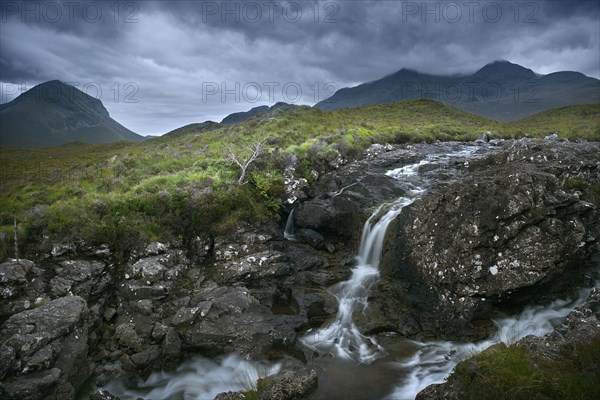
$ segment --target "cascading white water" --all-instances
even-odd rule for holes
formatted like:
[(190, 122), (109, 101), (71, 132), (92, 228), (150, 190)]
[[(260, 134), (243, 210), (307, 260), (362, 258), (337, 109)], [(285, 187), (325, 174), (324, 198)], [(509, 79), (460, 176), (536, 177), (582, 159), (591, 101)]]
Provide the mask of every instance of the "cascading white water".
[[(400, 198), (390, 204), (384, 204), (375, 210), (364, 225), (357, 260), (357, 265), (353, 268), (351, 278), (335, 286), (333, 292), (339, 303), (338, 310), (335, 320), (326, 327), (309, 333), (300, 340), (306, 347), (321, 353), (328, 353), (340, 358), (366, 363), (372, 362), (383, 354), (383, 348), (379, 346), (374, 338), (364, 336), (358, 329), (353, 320), (353, 316), (356, 311), (363, 311), (367, 306), (368, 293), (371, 286), (379, 276), (379, 265), (382, 253), (383, 240), (389, 223), (400, 214), (401, 210), (419, 197), (425, 190), (409, 182), (404, 182), (411, 188), (410, 196)], [(408, 165), (394, 170), (388, 171), (386, 175), (398, 180), (411, 180), (418, 175), (419, 168), (424, 165), (436, 162), (444, 163), (455, 157), (468, 157), (476, 151), (478, 147), (469, 147), (456, 153), (431, 155), (417, 163)]]
[(353, 313), (366, 309), (369, 289), (379, 275), (378, 269), (382, 253), (382, 248), (386, 230), (391, 221), (398, 215), (405, 206), (413, 202), (422, 191), (416, 188), (413, 192), (411, 197), (403, 197), (390, 204), (385, 204), (376, 209), (364, 225), (358, 255), (356, 256), (357, 264), (352, 270), (352, 274), (350, 279), (337, 285), (333, 291), (339, 303), (338, 310), (335, 320), (327, 327), (319, 329), (304, 336), (301, 341), (306, 347), (322, 353), (329, 353), (337, 357), (365, 363), (371, 362), (380, 356), (383, 350), (374, 339), (363, 335), (353, 321)]
[(493, 336), (483, 341), (475, 343), (437, 342), (411, 342), (415, 347), (415, 352), (413, 356), (404, 361), (396, 363), (397, 367), (409, 371), (408, 377), (385, 399), (390, 400), (413, 400), (418, 393), (429, 385), (443, 382), (450, 374), (458, 362), (473, 356), (498, 343), (513, 344), (528, 335), (542, 336), (553, 331), (556, 324), (561, 322), (574, 308), (584, 303), (592, 289), (580, 289), (577, 294), (576, 298), (571, 300), (557, 300), (546, 306), (528, 306), (519, 314), (515, 316), (496, 320), (494, 322), (498, 329)]
[(286, 224), (284, 232), (284, 238), (287, 240), (295, 240), (295, 231), (293, 219), (294, 209), (293, 208), (291, 212), (290, 213), (286, 222)]
[(169, 372), (152, 373), (147, 380), (138, 384), (138, 389), (134, 390), (125, 388), (121, 383), (112, 383), (103, 388), (113, 394), (122, 398), (140, 397), (146, 400), (163, 400), (177, 398), (188, 400), (203, 400), (212, 399), (221, 392), (235, 391), (247, 391), (256, 390), (257, 380), (277, 373), (281, 368), (280, 364), (266, 364), (246, 361), (236, 354), (231, 354), (217, 361), (199, 357), (184, 363), (174, 372)]

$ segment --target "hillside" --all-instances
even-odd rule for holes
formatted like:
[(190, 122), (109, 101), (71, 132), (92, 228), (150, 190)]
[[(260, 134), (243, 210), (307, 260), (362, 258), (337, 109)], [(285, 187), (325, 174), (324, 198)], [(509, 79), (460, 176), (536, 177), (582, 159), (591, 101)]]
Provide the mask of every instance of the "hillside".
[(335, 110), (421, 98), (430, 98), (475, 114), (500, 121), (511, 121), (521, 119), (542, 111), (569, 105), (598, 103), (600, 99), (600, 80), (575, 72), (558, 72), (546, 75), (539, 75), (522, 66), (505, 61), (496, 61), (485, 66), (473, 74), (462, 76), (441, 76), (425, 74), (416, 71), (405, 69), (375, 81), (362, 84), (355, 87), (339, 89), (332, 97), (318, 103), (315, 107), (324, 110)]
[(76, 141), (91, 143), (106, 143), (120, 141), (141, 141), (146, 139), (131, 131), (112, 119), (100, 100), (92, 97), (74, 87), (58, 81), (49, 81), (36, 86), (10, 102), (0, 106), (0, 147), (36, 147), (55, 146)]
[[(235, 125), (197, 124), (174, 133), (140, 143), (85, 144), (78, 143), (43, 149), (0, 149), (3, 167), (0, 177), (1, 196), (0, 201), (2, 229), (9, 234), (14, 217), (19, 221), (23, 236), (40, 240), (44, 236), (80, 236), (93, 243), (107, 243), (126, 247), (130, 241), (153, 239), (167, 240), (200, 232), (207, 234), (226, 231), (245, 221), (255, 221), (265, 217), (277, 219), (284, 192), (284, 179), (291, 177), (314, 181), (317, 176), (332, 170), (340, 160), (358, 158), (371, 143), (393, 143), (471, 140), (489, 130), (498, 138), (530, 136), (541, 137), (557, 132), (561, 138), (600, 140), (600, 116), (598, 105), (570, 107), (547, 112), (523, 121), (502, 123), (476, 116), (431, 100), (410, 101), (328, 112), (306, 107), (297, 108), (265, 118), (259, 116)], [(237, 185), (241, 169), (227, 157), (230, 152), (241, 159), (247, 156), (247, 147), (261, 141), (264, 150), (249, 169), (245, 185)]]

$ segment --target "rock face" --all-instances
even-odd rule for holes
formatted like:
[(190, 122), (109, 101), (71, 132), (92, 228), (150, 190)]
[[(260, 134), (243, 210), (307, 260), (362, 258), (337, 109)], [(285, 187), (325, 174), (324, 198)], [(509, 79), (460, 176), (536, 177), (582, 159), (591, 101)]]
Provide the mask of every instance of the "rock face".
[(0, 386), (1, 397), (5, 399), (62, 399), (73, 398), (89, 376), (87, 356), (88, 347), (87, 304), (81, 297), (69, 296), (54, 300), (43, 306), (13, 315), (3, 324), (0, 332), (2, 361), (0, 376), (6, 383)]
[[(388, 229), (381, 269), (384, 278), (380, 286), (381, 293), (392, 292), (393, 296), (381, 295), (375, 303), (375, 310), (383, 311), (385, 323), (410, 335), (418, 330), (451, 338), (463, 338), (465, 332), (477, 335), (472, 322), (490, 315), (491, 307), (521, 304), (545, 291), (550, 296), (578, 278), (577, 270), (593, 251), (600, 238), (600, 229), (598, 205), (591, 202), (599, 199), (581, 193), (579, 185), (596, 189), (600, 183), (600, 147), (596, 145), (557, 145), (516, 143), (498, 155), (480, 165), (466, 179), (424, 197), (405, 209)], [(409, 321), (397, 318), (403, 312), (413, 317)]]

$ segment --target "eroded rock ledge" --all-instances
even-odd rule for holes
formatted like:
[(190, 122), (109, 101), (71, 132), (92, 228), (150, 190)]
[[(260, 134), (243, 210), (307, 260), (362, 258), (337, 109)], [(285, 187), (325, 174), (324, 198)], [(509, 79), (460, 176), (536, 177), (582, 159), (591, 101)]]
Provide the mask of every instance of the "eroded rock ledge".
[(585, 264), (597, 247), (600, 236), (600, 200), (597, 194), (600, 187), (600, 146), (596, 144), (514, 142), (500, 153), (483, 161), (464, 179), (436, 192), (427, 195), (404, 210), (388, 229), (381, 269), (383, 277), (375, 294), (369, 324), (372, 329), (386, 329), (397, 330), (406, 335), (439, 336), (450, 339), (486, 337), (486, 329), (478, 329), (478, 320), (488, 320), (495, 310), (526, 304), (529, 300), (542, 301), (569, 292), (574, 285), (585, 284)]

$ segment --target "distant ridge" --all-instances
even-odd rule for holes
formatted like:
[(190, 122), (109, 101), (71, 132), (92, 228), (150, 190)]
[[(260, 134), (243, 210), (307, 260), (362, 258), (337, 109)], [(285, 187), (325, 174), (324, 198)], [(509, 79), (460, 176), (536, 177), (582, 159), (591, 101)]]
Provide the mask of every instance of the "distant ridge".
[(192, 123), (173, 130), (165, 134), (163, 137), (173, 137), (180, 136), (193, 133), (200, 133), (210, 131), (217, 128), (222, 125), (213, 121), (206, 121), (201, 123)]
[(242, 121), (247, 120), (255, 116), (270, 113), (272, 114), (289, 110), (300, 106), (295, 105), (283, 102), (278, 102), (270, 107), (265, 105), (253, 108), (248, 111), (244, 112), (239, 112), (233, 113), (225, 117), (221, 122), (223, 124), (234, 124)]
[(355, 87), (340, 89), (329, 98), (316, 104), (315, 107), (324, 110), (333, 110), (422, 98), (433, 99), (472, 113), (501, 121), (510, 121), (520, 119), (550, 109), (571, 105), (600, 103), (600, 80), (575, 72), (566, 71), (543, 75), (537, 74), (532, 70), (505, 60), (499, 60), (488, 64), (471, 75), (463, 76), (448, 76), (424, 74), (413, 70), (404, 69), (375, 81), (364, 83)]
[(0, 105), (0, 147), (34, 147), (55, 146), (78, 141), (89, 143), (106, 143), (120, 141), (142, 141), (147, 139), (126, 128), (111, 118), (108, 112), (100, 100), (88, 95), (76, 88), (57, 80), (53, 80), (38, 85), (19, 96), (11, 102)]

